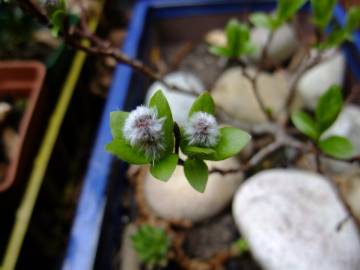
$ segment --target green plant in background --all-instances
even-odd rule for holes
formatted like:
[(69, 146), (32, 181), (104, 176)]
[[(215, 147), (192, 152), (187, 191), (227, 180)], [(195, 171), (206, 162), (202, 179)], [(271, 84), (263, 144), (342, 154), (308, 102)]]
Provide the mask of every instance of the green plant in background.
[(162, 267), (166, 266), (169, 249), (170, 249), (171, 241), (169, 237), (163, 229), (145, 224), (140, 227), (135, 234), (133, 234), (131, 238), (132, 240), (133, 246), (139, 257), (140, 261), (146, 265), (148, 269), (152, 269), (158, 266)]
[[(353, 7), (347, 11), (346, 20), (344, 26), (340, 27), (341, 26), (334, 27), (328, 37), (323, 42), (318, 45), (318, 48), (322, 50), (324, 49), (335, 48), (339, 47), (344, 42), (348, 41), (352, 41), (353, 37), (353, 32), (360, 27), (360, 7)], [(327, 17), (323, 21), (328, 23)], [(321, 28), (324, 24), (320, 24)], [(320, 19), (315, 19), (316, 22)], [(314, 18), (318, 18), (315, 15)], [(322, 22), (322, 20), (319, 21)]]
[(250, 16), (250, 21), (255, 25), (259, 27), (264, 27), (272, 30), (276, 30), (278, 28), (286, 22), (292, 19), (297, 12), (306, 2), (306, 0), (279, 0), (275, 11), (273, 14), (269, 14), (261, 12), (255, 13)]
[[(210, 160), (217, 161), (226, 159), (239, 153), (249, 141), (251, 137), (248, 133), (237, 128), (229, 127), (219, 127), (214, 116), (215, 108), (214, 101), (208, 93), (204, 93), (197, 98), (190, 109), (188, 123), (183, 127), (179, 127), (173, 120), (169, 105), (164, 95), (159, 89), (150, 99), (148, 106), (140, 106), (130, 113), (121, 111), (112, 112), (110, 116), (110, 123), (113, 139), (110, 143), (106, 145), (106, 150), (123, 160), (132, 164), (150, 164), (150, 172), (156, 178), (166, 182), (171, 176), (177, 165), (183, 165), (185, 175), (192, 187), (201, 193), (205, 190), (208, 177), (208, 169), (204, 160)], [(184, 161), (179, 158), (179, 147), (188, 158)]]
[(235, 19), (231, 19), (226, 26), (225, 29), (227, 43), (226, 46), (213, 46), (209, 48), (210, 52), (216, 55), (225, 57), (230, 58), (238, 58), (244, 55), (248, 55), (254, 53), (256, 49), (255, 45), (251, 43), (250, 38), (250, 33), (249, 29), (247, 25), (242, 23)]
[[(31, 39), (33, 32), (39, 27), (32, 19), (27, 16), (25, 16), (23, 11), (12, 3), (7, 2), (5, 3), (1, 3), (0, 22), (1, 27), (0, 36), (0, 57), (7, 57), (10, 55), (16, 55), (17, 51), (21, 50)], [(21, 35), (18, 34), (21, 33)]]
[(250, 249), (249, 248), (248, 242), (243, 238), (239, 238), (233, 245), (234, 250), (238, 256), (240, 256), (247, 252), (249, 252)]
[(337, 0), (310, 0), (311, 4), (312, 12), (312, 21), (320, 30), (324, 31), (325, 29), (328, 25), (332, 18), (333, 12), (334, 7), (336, 6)]
[(352, 157), (354, 153), (354, 148), (351, 142), (347, 138), (339, 136), (333, 136), (322, 138), (322, 136), (327, 129), (335, 122), (342, 109), (343, 103), (341, 89), (337, 86), (334, 85), (327, 90), (320, 98), (317, 104), (315, 112), (315, 118), (311, 117), (308, 113), (302, 111), (294, 112), (291, 117), (293, 123), (297, 129), (311, 139), (319, 148), (324, 153), (338, 159), (348, 159)]

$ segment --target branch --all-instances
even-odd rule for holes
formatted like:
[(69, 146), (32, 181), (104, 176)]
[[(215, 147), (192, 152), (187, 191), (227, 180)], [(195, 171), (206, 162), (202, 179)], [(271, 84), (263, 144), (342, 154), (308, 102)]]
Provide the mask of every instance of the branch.
[(265, 115), (268, 121), (273, 122), (274, 119), (271, 113), (266, 107), (260, 95), (258, 87), (257, 82), (259, 75), (259, 69), (257, 68), (255, 72), (255, 75), (253, 76), (248, 73), (244, 67), (243, 69), (243, 73), (244, 77), (248, 79), (251, 84), (255, 97), (261, 109)]
[[(89, 54), (114, 58), (119, 63), (125, 64), (142, 73), (151, 79), (156, 80), (160, 82), (169, 89), (178, 91), (190, 95), (199, 95), (195, 91), (186, 89), (167, 83), (159, 73), (140, 61), (129, 57), (121, 51), (110, 46), (110, 43), (102, 39), (87, 29), (87, 25), (83, 22), (76, 26), (70, 27), (66, 19), (64, 22), (62, 34), (65, 42), (72, 47), (83, 51)], [(28, 11), (37, 18), (39, 22), (48, 26), (49, 26), (50, 19), (43, 10), (31, 0), (16, 0), (23, 9)], [(83, 40), (88, 40), (93, 46), (85, 46), (80, 42)]]

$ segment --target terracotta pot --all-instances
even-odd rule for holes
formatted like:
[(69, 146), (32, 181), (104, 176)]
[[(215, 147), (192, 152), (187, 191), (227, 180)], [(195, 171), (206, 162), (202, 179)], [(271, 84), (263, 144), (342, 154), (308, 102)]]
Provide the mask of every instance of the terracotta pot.
[(30, 155), (32, 146), (32, 139), (35, 133), (36, 128), (31, 128), (35, 122), (39, 122), (40, 118), (38, 114), (38, 103), (41, 90), (44, 80), (46, 71), (45, 67), (41, 62), (33, 61), (0, 61), (0, 101), (2, 97), (28, 98), (28, 100), (26, 108), (23, 114), (18, 128), (19, 136), (19, 141), (12, 159), (11, 159), (6, 171), (4, 179), (0, 180), (0, 193), (6, 190), (10, 187), (20, 178), (24, 165), (24, 161), (31, 160), (35, 157)]

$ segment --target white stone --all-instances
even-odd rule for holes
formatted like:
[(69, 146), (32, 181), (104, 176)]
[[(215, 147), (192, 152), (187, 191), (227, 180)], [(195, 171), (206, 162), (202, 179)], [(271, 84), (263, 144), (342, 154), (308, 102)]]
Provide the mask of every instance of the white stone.
[[(148, 91), (146, 98), (147, 103), (153, 94), (157, 90), (161, 89), (166, 97), (168, 101), (171, 108), (174, 120), (180, 125), (184, 125), (187, 120), (188, 113), (192, 105), (196, 98), (194, 95), (174, 91), (166, 88), (163, 84), (159, 82), (154, 82), (151, 86)], [(194, 91), (198, 93), (204, 92), (204, 87), (201, 81), (196, 77), (190, 73), (180, 71), (166, 75), (164, 79), (167, 83), (180, 87), (187, 90)]]
[(5, 119), (8, 113), (11, 111), (12, 107), (9, 103), (5, 102), (0, 102), (0, 122), (3, 122)]
[[(243, 124), (245, 128), (253, 126), (253, 125), (266, 122), (266, 117), (258, 103), (251, 84), (249, 80), (245, 78), (241, 67), (235, 67), (227, 70), (221, 75), (215, 84), (212, 94), (216, 104), (220, 106), (226, 113), (234, 117)], [(271, 108), (273, 115), (277, 116), (282, 110), (285, 104), (288, 92), (287, 87), (287, 82), (285, 74), (279, 72), (274, 74), (265, 73), (261, 73), (258, 78), (257, 83), (260, 97), (261, 97), (266, 107)], [(251, 69), (247, 69), (248, 73), (254, 74)]]
[(335, 178), (337, 182), (340, 187), (342, 194), (347, 203), (352, 210), (352, 212), (356, 218), (360, 221), (360, 199), (359, 201), (360, 195), (360, 171), (359, 167), (358, 167), (351, 170), (351, 169), (342, 174), (337, 176)]
[[(299, 43), (295, 31), (290, 25), (286, 24), (276, 30), (271, 42), (268, 48), (267, 54), (270, 60), (276, 63), (280, 63), (289, 58), (293, 55), (298, 47)], [(256, 45), (258, 49), (256, 53), (249, 57), (251, 60), (258, 61), (261, 55), (262, 50), (266, 43), (270, 34), (270, 30), (262, 27), (255, 27), (251, 32), (251, 39), (252, 43)]]
[(264, 270), (360, 270), (360, 241), (358, 231), (352, 219), (345, 223), (340, 231), (337, 231), (337, 225), (347, 217), (348, 213), (327, 179), (319, 175), (304, 171), (294, 170), (275, 169), (259, 173), (247, 180), (238, 190), (233, 201), (233, 213), (236, 223), (244, 238), (248, 240), (251, 251)]
[[(183, 172), (183, 167), (178, 166), (173, 175), (168, 182), (162, 182), (154, 178), (149, 174), (146, 178), (144, 187), (145, 197), (149, 205), (158, 216), (169, 219), (185, 219), (197, 222), (215, 215), (224, 209), (230, 202), (234, 193), (241, 182), (243, 177), (241, 172), (228, 174), (223, 176), (217, 173), (210, 174), (205, 192), (200, 193), (193, 189), (188, 182)], [(234, 157), (223, 161), (213, 162), (207, 162), (209, 169), (214, 167), (224, 169), (234, 169), (239, 167), (238, 162)]]
[(218, 46), (225, 47), (227, 42), (227, 39), (224, 30), (220, 29), (216, 29), (209, 31), (205, 36), (205, 41), (210, 45), (214, 46)]
[[(299, 81), (297, 86), (297, 90), (301, 96), (303, 100), (305, 106), (309, 109), (314, 109), (320, 96), (331, 86), (335, 84), (341, 86), (342, 86), (344, 78), (345, 68), (345, 58), (341, 52), (337, 52), (334, 56), (327, 60), (317, 65), (305, 73)], [(325, 55), (330, 55), (334, 52), (328, 51)]]

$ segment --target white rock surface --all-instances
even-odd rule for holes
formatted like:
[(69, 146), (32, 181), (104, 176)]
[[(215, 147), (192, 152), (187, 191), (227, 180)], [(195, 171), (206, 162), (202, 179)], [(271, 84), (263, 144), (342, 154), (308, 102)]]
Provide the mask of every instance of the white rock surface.
[[(235, 67), (227, 70), (221, 75), (215, 84), (212, 94), (216, 104), (220, 105), (226, 113), (236, 117), (239, 121), (243, 123), (244, 127), (266, 122), (266, 118), (258, 103), (250, 82), (248, 79), (243, 76), (243, 72), (241, 67)], [(287, 81), (285, 75), (279, 72), (274, 74), (262, 73), (259, 76), (257, 82), (260, 95), (266, 107), (271, 108), (273, 114), (277, 116), (284, 106), (288, 92), (287, 89)], [(249, 73), (253, 74), (250, 69), (247, 69)]]
[(216, 46), (220, 46), (225, 47), (227, 42), (227, 39), (225, 33), (223, 29), (216, 29), (209, 31), (205, 36), (205, 40), (209, 45)]
[[(197, 222), (215, 215), (224, 209), (230, 202), (234, 193), (241, 182), (243, 177), (241, 172), (230, 174), (223, 176), (217, 173), (211, 174), (209, 177), (206, 189), (204, 193), (200, 193), (193, 189), (188, 182), (183, 172), (183, 167), (178, 166), (169, 181), (165, 183), (153, 178), (150, 174), (146, 177), (144, 190), (146, 199), (149, 205), (157, 215), (164, 218), (175, 219), (186, 219)], [(238, 167), (238, 162), (234, 157), (226, 160), (217, 162), (207, 162), (210, 170), (213, 167), (225, 169), (233, 169)]]
[[(303, 76), (299, 81), (297, 89), (303, 100), (305, 105), (309, 109), (314, 109), (320, 96), (332, 85), (335, 84), (342, 86), (344, 78), (345, 68), (345, 59), (342, 53), (338, 51), (334, 56), (309, 70)], [(333, 54), (333, 51), (329, 51), (324, 55), (329, 55)]]
[[(179, 124), (182, 125), (187, 121), (187, 116), (192, 104), (196, 98), (196, 97), (189, 93), (189, 95), (171, 90), (167, 89), (163, 84), (159, 82), (154, 82), (151, 86), (148, 91), (146, 98), (146, 103), (148, 101), (155, 91), (161, 89), (166, 97), (168, 101), (171, 108), (174, 120)], [(204, 87), (201, 81), (196, 77), (190, 73), (180, 71), (166, 75), (164, 79), (167, 83), (180, 87), (184, 89), (189, 89), (198, 93), (204, 92)]]
[(3, 122), (5, 119), (7, 115), (11, 110), (12, 108), (10, 104), (6, 102), (0, 102), (0, 122)]
[[(289, 58), (293, 55), (298, 47), (299, 42), (298, 42), (296, 34), (293, 28), (289, 24), (285, 24), (277, 30), (275, 32), (272, 41), (269, 46), (267, 52), (270, 59), (275, 63), (280, 63)], [(251, 60), (258, 61), (261, 55), (262, 50), (266, 43), (271, 32), (267, 29), (262, 27), (255, 27), (251, 32), (251, 40), (258, 48), (257, 52), (250, 57)]]
[(351, 208), (353, 213), (360, 222), (360, 171), (359, 167), (347, 171), (344, 173), (335, 177), (336, 180), (339, 186), (343, 196), (347, 203)]
[(326, 179), (321, 176), (306, 171), (275, 169), (258, 173), (240, 187), (235, 196), (233, 203), (233, 214), (236, 222), (242, 234), (248, 241), (253, 255), (265, 270), (360, 270), (360, 241), (357, 229), (353, 220), (349, 220), (340, 231), (336, 230), (338, 224), (349, 214)]

